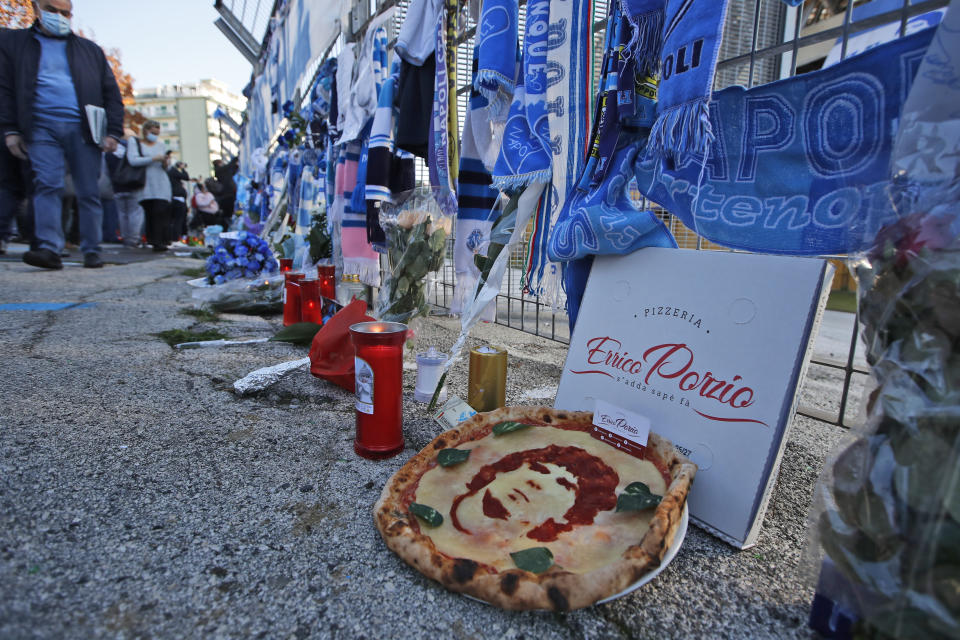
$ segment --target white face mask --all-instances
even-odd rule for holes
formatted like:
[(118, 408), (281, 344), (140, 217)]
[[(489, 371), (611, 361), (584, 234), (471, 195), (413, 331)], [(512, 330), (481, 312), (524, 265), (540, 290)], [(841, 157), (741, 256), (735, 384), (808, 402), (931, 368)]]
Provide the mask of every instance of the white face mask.
[(68, 35), (71, 31), (71, 19), (56, 12), (45, 11), (40, 10), (40, 23), (45, 29), (54, 35), (62, 37)]
[(148, 133), (146, 137), (147, 141), (153, 143), (157, 142), (158, 138), (158, 135), (154, 133)]

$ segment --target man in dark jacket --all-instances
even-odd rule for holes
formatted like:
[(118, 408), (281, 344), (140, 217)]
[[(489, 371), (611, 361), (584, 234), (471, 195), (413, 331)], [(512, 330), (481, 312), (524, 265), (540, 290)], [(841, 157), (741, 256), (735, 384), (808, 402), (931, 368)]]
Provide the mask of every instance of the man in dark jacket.
[(167, 172), (171, 184), (172, 196), (171, 210), (172, 211), (168, 242), (179, 241), (182, 235), (186, 234), (186, 223), (187, 211), (186, 198), (187, 194), (183, 183), (190, 180), (190, 176), (186, 171), (186, 165), (182, 162), (173, 162), (172, 152), (168, 150), (167, 155), (169, 162)]
[(234, 177), (238, 170), (238, 158), (234, 157), (228, 164), (219, 159), (213, 161), (214, 170), (214, 175), (221, 188), (221, 192), (217, 196), (218, 204), (220, 205), (221, 213), (225, 218), (228, 224), (233, 215), (237, 191), (236, 185)]
[[(73, 177), (79, 209), (79, 228), (85, 267), (94, 268), (103, 266), (99, 256), (102, 228), (102, 213), (97, 182), (100, 170), (100, 144), (106, 152), (114, 151), (121, 136), (124, 112), (120, 91), (103, 51), (93, 42), (75, 35), (71, 30), (72, 4), (70, 0), (33, 0), (33, 9), (38, 18), (33, 27), (8, 32), (0, 47), (0, 130), (4, 134), (6, 146), (16, 158), (31, 160), (34, 176), (34, 207), (36, 248), (24, 254), (23, 259), (27, 264), (48, 269), (62, 269), (60, 257), (64, 239), (60, 216), (64, 174), (67, 167)], [(95, 140), (88, 122), (88, 106), (105, 110), (106, 128), (102, 140)]]

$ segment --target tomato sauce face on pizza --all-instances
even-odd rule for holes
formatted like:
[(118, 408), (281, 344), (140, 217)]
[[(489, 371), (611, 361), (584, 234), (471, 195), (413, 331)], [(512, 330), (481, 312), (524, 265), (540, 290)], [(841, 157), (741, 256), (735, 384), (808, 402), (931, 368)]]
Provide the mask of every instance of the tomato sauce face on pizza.
[(675, 533), (696, 467), (654, 433), (640, 458), (593, 437), (592, 414), (531, 407), (513, 407), (479, 415), (441, 435), (408, 462), (388, 482), (375, 508), (375, 521), (388, 546), (415, 568), (450, 588), (508, 609), (571, 609), (586, 606), (620, 591), (658, 566)]

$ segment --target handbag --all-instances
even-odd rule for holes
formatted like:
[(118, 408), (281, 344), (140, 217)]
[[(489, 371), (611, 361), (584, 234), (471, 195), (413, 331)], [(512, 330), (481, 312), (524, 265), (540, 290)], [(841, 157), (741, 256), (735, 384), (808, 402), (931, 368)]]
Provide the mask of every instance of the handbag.
[[(127, 158), (128, 150), (120, 160), (120, 162), (111, 176), (111, 180), (115, 192), (122, 193), (134, 192), (143, 188), (146, 181), (146, 166), (140, 167), (135, 167), (130, 164)], [(141, 156), (142, 150), (139, 140), (135, 140)]]

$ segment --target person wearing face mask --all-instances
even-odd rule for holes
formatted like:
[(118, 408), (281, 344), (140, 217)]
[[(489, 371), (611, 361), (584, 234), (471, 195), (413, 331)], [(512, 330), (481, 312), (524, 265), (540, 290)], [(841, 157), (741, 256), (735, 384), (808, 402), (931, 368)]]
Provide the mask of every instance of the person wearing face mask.
[(143, 209), (146, 217), (147, 241), (153, 246), (153, 250), (159, 252), (166, 251), (168, 246), (168, 230), (170, 225), (172, 190), (170, 180), (166, 172), (167, 150), (165, 144), (159, 140), (160, 123), (154, 120), (148, 120), (142, 127), (143, 136), (139, 142), (133, 137), (127, 142), (127, 160), (131, 166), (138, 167), (146, 166), (146, 180), (143, 188), (138, 192), (136, 197)]
[[(79, 230), (84, 267), (95, 268), (104, 266), (99, 256), (102, 231), (102, 212), (98, 185), (101, 149), (112, 153), (122, 135), (124, 110), (119, 89), (109, 64), (101, 48), (91, 41), (73, 34), (71, 29), (72, 5), (71, 0), (33, 0), (32, 4), (37, 20), (30, 28), (13, 30), (6, 34), (0, 47), (0, 131), (11, 154), (17, 158), (30, 161), (33, 169), (33, 197), (36, 246), (22, 256), (25, 263), (50, 270), (62, 268), (60, 254), (65, 244), (60, 215), (65, 172), (68, 168), (74, 180), (79, 212)], [(101, 141), (95, 141), (85, 113), (88, 106), (103, 108), (106, 116), (106, 130)]]

